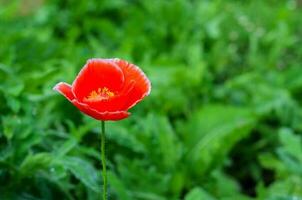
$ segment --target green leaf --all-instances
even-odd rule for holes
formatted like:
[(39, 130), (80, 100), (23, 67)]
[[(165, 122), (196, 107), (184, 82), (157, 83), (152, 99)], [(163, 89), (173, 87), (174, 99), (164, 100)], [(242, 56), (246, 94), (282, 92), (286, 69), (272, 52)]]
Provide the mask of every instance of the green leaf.
[(108, 181), (110, 185), (110, 186), (119, 199), (127, 200), (131, 200), (132, 199), (129, 192), (128, 193), (127, 189), (124, 184), (123, 181), (118, 178), (114, 173), (110, 172), (108, 172)]
[(216, 166), (222, 163), (226, 155), (233, 146), (235, 144), (249, 134), (255, 123), (255, 118), (251, 112), (248, 109), (229, 106), (215, 105), (209, 105), (204, 107), (194, 115), (188, 125), (189, 134), (186, 135), (186, 141), (189, 146), (189, 150), (187, 154), (187, 159), (192, 169), (197, 173), (201, 175), (212, 166)]
[(55, 154), (59, 156), (64, 156), (75, 147), (76, 147), (77, 143), (78, 144), (77, 140), (71, 137), (70, 139), (66, 141), (61, 145), (60, 146), (60, 147), (55, 150)]
[(23, 176), (30, 176), (36, 174), (37, 171), (44, 170), (48, 170), (51, 166), (54, 160), (54, 158), (52, 154), (46, 153), (36, 153), (38, 154), (29, 155), (25, 158), (21, 165), (19, 169), (19, 173)]
[(208, 193), (203, 189), (198, 187), (191, 189), (190, 192), (185, 196), (185, 200), (214, 200), (217, 198), (215, 198)]
[(9, 140), (13, 137), (14, 133), (14, 128), (16, 127), (14, 127), (16, 119), (15, 117), (8, 116), (4, 116), (0, 119), (2, 119), (3, 129), (3, 133), (7, 140)]
[(289, 129), (284, 128), (279, 131), (279, 136), (280, 140), (284, 147), (286, 151), (294, 157), (296, 157), (302, 164), (302, 141), (301, 137), (298, 136), (300, 135), (296, 135), (291, 131), (293, 130)]
[(150, 113), (139, 125), (139, 131), (141, 135), (136, 135), (142, 142), (146, 146), (147, 152), (153, 158), (155, 162), (158, 162), (158, 166), (160, 166), (165, 170), (169, 171), (175, 167), (175, 165), (180, 159), (182, 155), (182, 148), (181, 143), (177, 137), (175, 131), (172, 126), (167, 117), (154, 113)]
[(109, 128), (107, 128), (108, 132), (107, 137), (111, 140), (115, 141), (116, 143), (120, 145), (128, 148), (134, 151), (134, 152), (141, 153), (146, 152), (146, 150), (141, 142), (131, 133), (131, 128), (129, 131), (129, 128), (121, 125), (120, 126), (116, 126), (116, 124), (108, 123), (105, 125)]
[(302, 181), (301, 176), (288, 176), (288, 177), (282, 180), (282, 179), (277, 180), (267, 188), (267, 191), (265, 195), (266, 196), (265, 199), (272, 200), (278, 199), (283, 200), (290, 200), (295, 199), (299, 200), (302, 199)]
[(95, 168), (88, 162), (78, 157), (68, 157), (66, 156), (61, 158), (58, 162), (60, 163), (68, 170), (78, 179), (85, 185), (90, 189), (96, 192), (100, 192), (100, 185), (98, 182), (98, 174)]
[(175, 164), (178, 163), (182, 153), (180, 144), (176, 137), (175, 133), (170, 123), (166, 117), (162, 117), (158, 116), (156, 121), (154, 118), (154, 124), (154, 128), (158, 135), (159, 143), (159, 147), (161, 151), (162, 155), (162, 161), (164, 165), (167, 169), (172, 169), (170, 168), (175, 167)]

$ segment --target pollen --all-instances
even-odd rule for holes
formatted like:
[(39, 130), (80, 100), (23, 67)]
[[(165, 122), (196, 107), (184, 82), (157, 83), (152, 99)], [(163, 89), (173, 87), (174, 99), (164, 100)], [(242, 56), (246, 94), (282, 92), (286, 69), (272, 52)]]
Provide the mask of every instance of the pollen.
[(102, 87), (104, 88), (98, 88), (97, 90), (93, 90), (88, 96), (83, 99), (86, 101), (95, 101), (106, 100), (110, 98), (115, 96), (114, 92), (110, 91), (107, 87)]

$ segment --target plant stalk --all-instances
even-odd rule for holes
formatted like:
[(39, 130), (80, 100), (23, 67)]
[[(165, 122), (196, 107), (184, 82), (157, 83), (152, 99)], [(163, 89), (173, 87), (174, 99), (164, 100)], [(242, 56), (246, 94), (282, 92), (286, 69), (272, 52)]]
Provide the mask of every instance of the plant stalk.
[(101, 152), (102, 166), (103, 186), (103, 200), (107, 200), (107, 179), (106, 162), (106, 157), (105, 146), (106, 142), (105, 127), (105, 121), (102, 121), (102, 125), (101, 138)]

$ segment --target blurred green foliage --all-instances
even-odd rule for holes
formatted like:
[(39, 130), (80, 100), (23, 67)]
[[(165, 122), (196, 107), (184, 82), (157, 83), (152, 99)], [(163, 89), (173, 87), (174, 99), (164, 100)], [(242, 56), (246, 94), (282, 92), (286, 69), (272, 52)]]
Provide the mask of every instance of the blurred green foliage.
[(100, 200), (101, 188), (100, 143), (99, 139), (100, 123), (83, 115), (64, 98), (51, 90), (58, 81), (66, 81), (70, 83), (89, 57), (119, 57), (138, 64), (151, 79), (153, 88), (151, 95), (132, 110), (132, 117), (122, 121), (107, 123), (110, 199), (131, 200), (214, 200), (218, 199), (233, 200), (263, 199), (274, 200), (297, 200), (302, 199), (302, 22), (301, 1), (290, 0), (216, 1), (202, 0), (114, 0), (90, 1), (53, 0), (49, 1), (35, 0), (11, 1), (0, 0), (0, 196), (0, 200), (77, 199)]

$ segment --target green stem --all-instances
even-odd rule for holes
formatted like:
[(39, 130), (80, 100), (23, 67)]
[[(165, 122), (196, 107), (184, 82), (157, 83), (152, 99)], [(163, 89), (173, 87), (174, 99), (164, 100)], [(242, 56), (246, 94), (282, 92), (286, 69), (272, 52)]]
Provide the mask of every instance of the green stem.
[(103, 180), (103, 200), (107, 200), (107, 179), (106, 164), (106, 160), (105, 143), (106, 143), (105, 138), (105, 121), (102, 121), (102, 125), (101, 140), (101, 152), (102, 164), (103, 172), (102, 170)]

